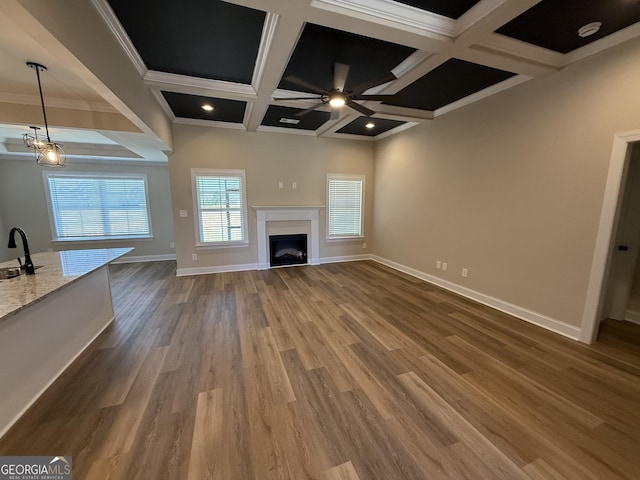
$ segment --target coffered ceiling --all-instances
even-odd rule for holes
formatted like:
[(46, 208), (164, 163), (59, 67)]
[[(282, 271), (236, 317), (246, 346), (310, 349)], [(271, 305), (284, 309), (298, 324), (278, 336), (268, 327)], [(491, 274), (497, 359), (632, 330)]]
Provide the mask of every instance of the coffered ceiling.
[[(550, 74), (573, 62), (640, 34), (640, 0), (411, 0), (353, 0), (259, 1), (255, 0), (203, 1), (196, 0), (140, 2), (125, 0), (107, 0), (113, 17), (106, 18), (116, 34), (129, 40), (127, 47), (148, 87), (154, 90), (166, 111), (177, 122), (202, 122), (251, 130), (289, 129), (293, 132), (320, 135), (346, 135), (370, 138), (392, 134), (419, 122), (432, 120), (450, 111), (530, 79)], [(358, 91), (357, 85), (373, 85), (367, 93), (391, 95), (383, 100), (358, 102), (377, 113), (369, 119), (349, 107), (341, 107), (338, 117), (318, 114), (331, 111), (329, 105), (320, 105), (316, 113), (299, 114), (322, 101), (317, 94), (334, 88), (334, 64), (350, 65), (344, 91)], [(601, 21), (600, 30), (589, 37), (580, 37), (578, 31), (583, 25)], [(379, 86), (374, 82), (390, 72), (398, 79)], [(215, 108), (207, 113), (200, 108), (205, 102)]]
[[(173, 122), (239, 129), (372, 140), (391, 135), (422, 122), (437, 121), (440, 116), (530, 80), (552, 74), (573, 63), (640, 35), (640, 0), (206, 0), (92, 0), (86, 3), (102, 24), (111, 41), (136, 73), (150, 98)], [(12, 8), (0, 7), (0, 58), (4, 67), (0, 73), (0, 101), (38, 105), (32, 100), (33, 72), (24, 66), (25, 60), (50, 61), (53, 66), (43, 80), (48, 101), (54, 105), (75, 102), (77, 108), (114, 115), (122, 114), (125, 134), (120, 139), (154, 131), (133, 115), (125, 100), (120, 101), (99, 83), (99, 73), (84, 74), (72, 56), (62, 60), (43, 48), (42, 39), (13, 30)], [(335, 88), (334, 65), (349, 65), (342, 91), (385, 96), (370, 100), (353, 100), (375, 114), (367, 116), (345, 105), (332, 113), (326, 97), (319, 99), (318, 93)], [(6, 5), (39, 4), (49, 7), (43, 0), (7, 0)], [(10, 123), (0, 111), (0, 133), (10, 134)], [(103, 143), (110, 144), (117, 135), (93, 129), (107, 138)], [(578, 31), (587, 25), (594, 33), (583, 37)], [(132, 158), (149, 158), (142, 147)], [(39, 48), (46, 60), (32, 54)], [(300, 115), (315, 105), (316, 110)], [(589, 24), (600, 23), (599, 30)], [(205, 112), (203, 105), (214, 107)]]

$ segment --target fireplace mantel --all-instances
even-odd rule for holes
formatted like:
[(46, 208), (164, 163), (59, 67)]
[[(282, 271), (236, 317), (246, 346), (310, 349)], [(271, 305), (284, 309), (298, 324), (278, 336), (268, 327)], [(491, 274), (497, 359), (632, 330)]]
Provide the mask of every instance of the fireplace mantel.
[(268, 269), (270, 265), (268, 251), (267, 222), (300, 221), (310, 221), (311, 225), (311, 233), (308, 245), (308, 258), (309, 264), (315, 265), (319, 264), (319, 225), (318, 220), (320, 211), (325, 205), (308, 205), (304, 206), (252, 206), (257, 215), (258, 269)]

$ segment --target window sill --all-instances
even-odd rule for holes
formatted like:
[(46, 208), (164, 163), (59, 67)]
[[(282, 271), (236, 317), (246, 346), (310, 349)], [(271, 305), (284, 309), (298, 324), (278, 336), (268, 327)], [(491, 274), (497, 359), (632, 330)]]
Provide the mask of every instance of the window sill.
[(104, 242), (110, 242), (133, 241), (150, 241), (155, 240), (153, 236), (140, 237), (136, 236), (132, 237), (128, 236), (123, 236), (121, 237), (98, 237), (84, 238), (80, 237), (76, 238), (58, 238), (52, 239), (52, 243), (81, 243)]

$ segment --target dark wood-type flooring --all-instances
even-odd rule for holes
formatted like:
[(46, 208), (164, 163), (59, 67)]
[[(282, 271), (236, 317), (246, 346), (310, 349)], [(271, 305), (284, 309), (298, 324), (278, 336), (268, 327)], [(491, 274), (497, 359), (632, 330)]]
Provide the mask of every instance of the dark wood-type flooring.
[(0, 455), (73, 455), (74, 479), (302, 480), (489, 479), (640, 479), (640, 326), (610, 320), (603, 324), (599, 341), (593, 347), (579, 344), (370, 261), (176, 278), (174, 262), (111, 266), (116, 320), (79, 358), (0, 441)]

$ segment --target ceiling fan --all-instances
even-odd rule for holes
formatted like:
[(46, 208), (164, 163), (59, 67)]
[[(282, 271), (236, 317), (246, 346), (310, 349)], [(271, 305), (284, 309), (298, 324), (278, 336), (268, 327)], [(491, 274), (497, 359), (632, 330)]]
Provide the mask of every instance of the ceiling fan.
[(331, 118), (333, 121), (339, 117), (339, 113), (338, 109), (345, 105), (366, 116), (370, 116), (376, 113), (376, 112), (358, 103), (357, 100), (368, 101), (366, 100), (381, 101), (394, 97), (391, 95), (370, 95), (362, 93), (369, 89), (389, 82), (398, 78), (391, 71), (377, 79), (364, 82), (350, 90), (345, 90), (345, 85), (350, 68), (350, 66), (342, 63), (335, 63), (333, 68), (334, 80), (332, 89), (327, 91), (311, 83), (297, 77), (290, 75), (283, 78), (289, 82), (305, 88), (312, 91), (318, 95), (317, 97), (301, 97), (279, 98), (273, 99), (277, 101), (290, 100), (301, 100), (318, 99), (319, 102), (307, 109), (296, 114), (299, 117), (328, 104), (332, 107)]

